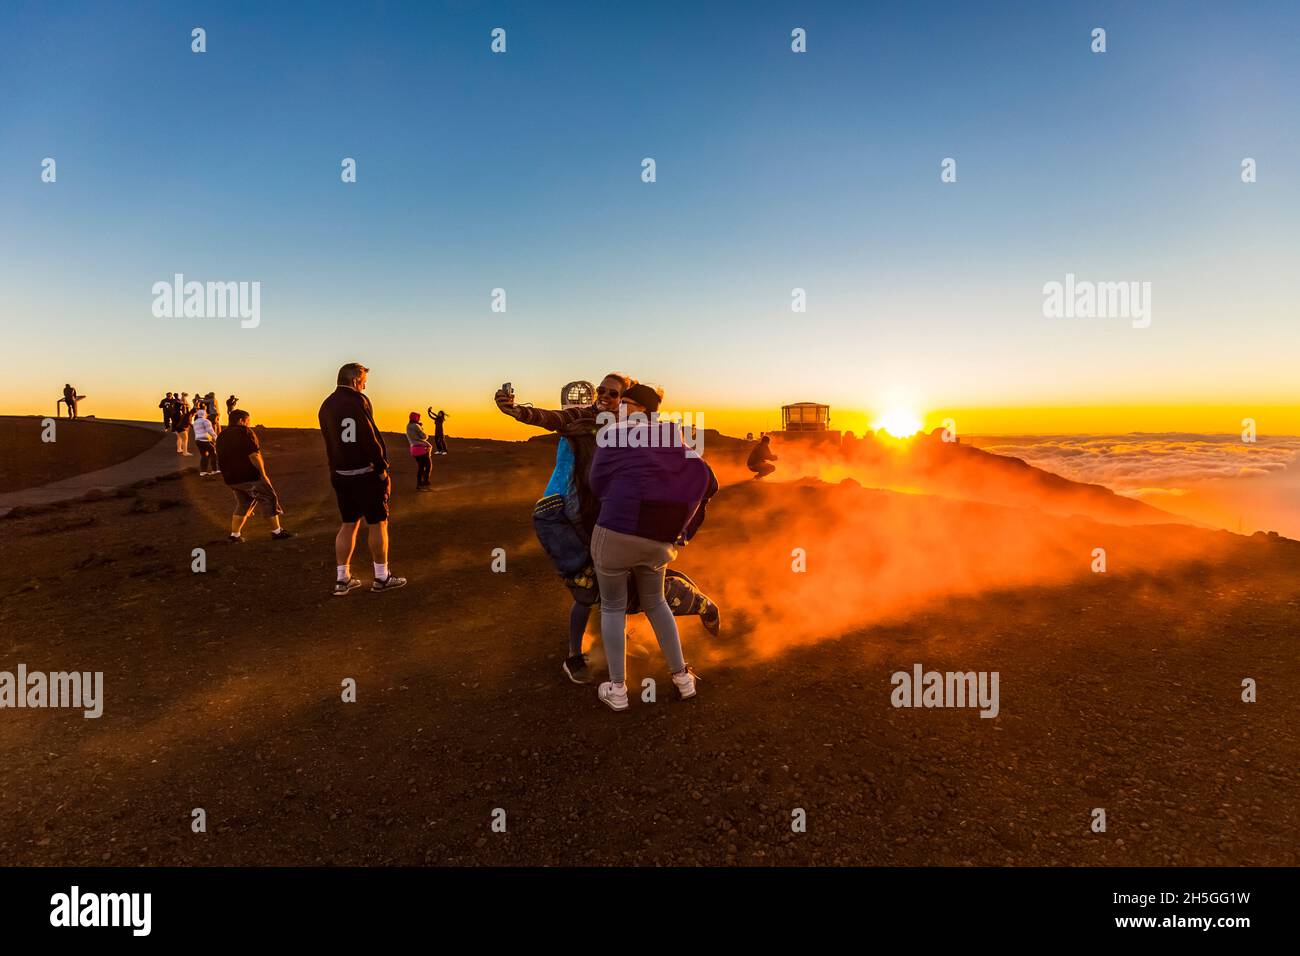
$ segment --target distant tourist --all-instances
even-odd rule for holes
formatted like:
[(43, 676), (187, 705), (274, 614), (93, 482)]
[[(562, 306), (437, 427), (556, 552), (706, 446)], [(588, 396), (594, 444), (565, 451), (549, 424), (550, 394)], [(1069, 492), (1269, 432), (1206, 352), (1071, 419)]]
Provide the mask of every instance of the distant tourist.
[(770, 463), (779, 460), (778, 456), (772, 453), (770, 445), (770, 436), (765, 434), (761, 439), (751, 450), (748, 456), (747, 463), (748, 469), (754, 473), (754, 479), (761, 479), (775, 472), (775, 466)]
[(186, 393), (182, 393), (182, 400), (179, 404), (173, 419), (173, 430), (176, 435), (176, 452), (190, 458), (194, 455), (188, 450), (188, 443), (190, 427), (195, 417), (195, 410), (191, 408), (185, 398)]
[(447, 417), (447, 413), (441, 409), (435, 414), (430, 406), (427, 410), (430, 417), (434, 424), (434, 441), (435, 453), (439, 455), (447, 455), (447, 448), (444, 433), (444, 423)]
[(173, 393), (168, 391), (157, 407), (162, 411), (163, 427), (164, 432), (168, 432), (172, 431), (177, 400)]
[(227, 420), (229, 420), (231, 414), (237, 405), (239, 400), (234, 394), (231, 394), (225, 401), (227, 416)]
[[(679, 696), (684, 699), (696, 696), (696, 676), (684, 659), (675, 617), (664, 598), (665, 570), (677, 556), (677, 547), (689, 541), (704, 519), (705, 504), (718, 489), (718, 482), (704, 459), (687, 454), (687, 445), (676, 422), (667, 423), (673, 439), (651, 447), (647, 436), (635, 436), (635, 430), (652, 427), (629, 417), (605, 427), (610, 439), (599, 441), (591, 467), (590, 486), (600, 500), (600, 512), (590, 546), (600, 590), (601, 632), (611, 678), (598, 687), (598, 698), (617, 712), (628, 709), (629, 702), (625, 679), (628, 570), (633, 572), (643, 612), (651, 624)], [(663, 395), (662, 390), (638, 382), (623, 392), (622, 404), (630, 415), (658, 412)]]
[(199, 409), (194, 414), (193, 428), (195, 437), (195, 443), (200, 456), (200, 465), (199, 476), (204, 477), (217, 474), (221, 471), (218, 466), (218, 457), (216, 449), (216, 442), (219, 436), (216, 430), (208, 418), (206, 409)]
[(430, 477), (431, 469), (431, 455), (432, 447), (428, 441), (428, 437), (420, 422), (420, 415), (416, 410), (409, 413), (409, 419), (406, 432), (411, 454), (415, 461), (417, 468), (417, 492), (431, 491)]
[(362, 583), (350, 575), (350, 564), (360, 523), (363, 518), (368, 526), (368, 543), (374, 568), (372, 591), (379, 592), (403, 587), (408, 580), (391, 574), (388, 565), (389, 532), (388, 526), (391, 483), (385, 443), (375, 423), (371, 404), (364, 394), (368, 369), (356, 362), (341, 366), (337, 376), (337, 388), (323, 401), (318, 413), (320, 429), (325, 442), (330, 475), (342, 521), (335, 541), (337, 574), (334, 595), (343, 597)]
[(232, 515), (229, 540), (233, 543), (242, 543), (242, 528), (259, 504), (263, 513), (271, 522), (271, 536), (274, 541), (286, 540), (295, 536), (281, 527), (280, 516), (284, 512), (267, 474), (258, 439), (251, 427), (249, 412), (235, 408), (230, 414), (229, 425), (216, 438), (216, 454), (221, 459), (223, 479), (235, 495), (235, 509)]
[(69, 419), (77, 419), (77, 408), (78, 400), (86, 396), (78, 396), (75, 389), (69, 384), (66, 383), (62, 391), (64, 403), (67, 407)]

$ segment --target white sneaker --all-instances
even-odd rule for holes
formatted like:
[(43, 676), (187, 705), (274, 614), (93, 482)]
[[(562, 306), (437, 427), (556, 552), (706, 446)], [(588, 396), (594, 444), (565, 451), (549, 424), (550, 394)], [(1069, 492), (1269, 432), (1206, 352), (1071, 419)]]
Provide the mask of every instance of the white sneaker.
[(683, 672), (672, 675), (672, 680), (680, 699), (688, 699), (696, 696), (696, 675), (688, 664)]
[(626, 684), (617, 689), (613, 683), (608, 681), (600, 684), (598, 691), (598, 698), (612, 709), (616, 711), (623, 711), (628, 709), (629, 703)]

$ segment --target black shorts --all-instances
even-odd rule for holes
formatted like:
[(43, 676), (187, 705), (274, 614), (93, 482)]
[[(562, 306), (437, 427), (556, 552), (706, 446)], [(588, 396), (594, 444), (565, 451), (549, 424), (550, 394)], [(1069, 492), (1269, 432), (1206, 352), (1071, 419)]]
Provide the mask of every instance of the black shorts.
[(368, 524), (376, 524), (388, 520), (389, 514), (388, 506), (391, 487), (391, 481), (386, 473), (381, 479), (375, 472), (354, 476), (342, 476), (331, 471), (331, 483), (335, 492), (340, 515), (344, 523), (354, 523), (364, 518)]

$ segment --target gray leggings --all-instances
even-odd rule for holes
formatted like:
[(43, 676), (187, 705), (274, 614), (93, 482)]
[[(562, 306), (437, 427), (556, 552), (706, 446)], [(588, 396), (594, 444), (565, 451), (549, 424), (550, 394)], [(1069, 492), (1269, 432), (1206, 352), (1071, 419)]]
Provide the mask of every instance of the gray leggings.
[(676, 557), (676, 549), (667, 543), (625, 534), (597, 526), (592, 536), (591, 552), (600, 590), (601, 634), (612, 682), (621, 683), (625, 680), (626, 646), (627, 570), (633, 570), (643, 612), (651, 624), (663, 655), (672, 673), (681, 673), (685, 665), (675, 619), (664, 598), (664, 577), (667, 564)]

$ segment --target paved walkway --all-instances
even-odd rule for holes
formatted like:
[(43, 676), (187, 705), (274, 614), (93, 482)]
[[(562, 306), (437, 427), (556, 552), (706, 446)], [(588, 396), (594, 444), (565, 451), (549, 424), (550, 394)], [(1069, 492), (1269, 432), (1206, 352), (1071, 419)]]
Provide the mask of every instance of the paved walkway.
[(133, 426), (156, 431), (159, 435), (158, 443), (143, 453), (113, 466), (38, 487), (0, 494), (0, 517), (19, 506), (42, 506), (78, 499), (93, 490), (109, 492), (132, 485), (136, 482), (190, 469), (197, 470), (197, 454), (191, 459), (176, 454), (174, 434), (161, 432), (161, 422), (146, 422), (122, 420), (94, 419), (112, 424)]

